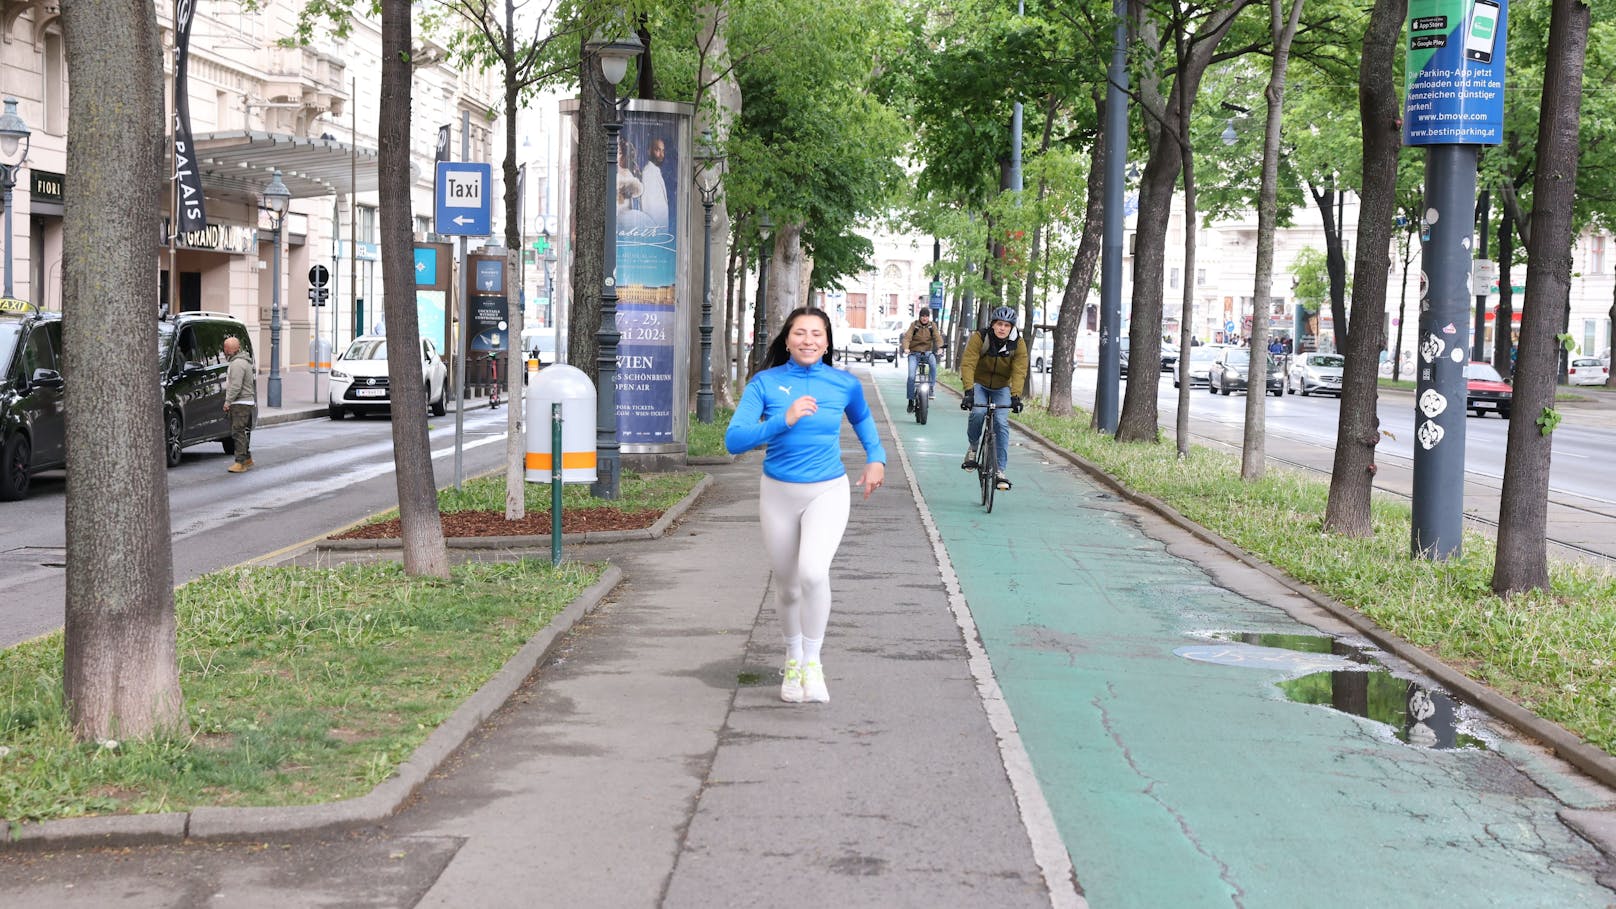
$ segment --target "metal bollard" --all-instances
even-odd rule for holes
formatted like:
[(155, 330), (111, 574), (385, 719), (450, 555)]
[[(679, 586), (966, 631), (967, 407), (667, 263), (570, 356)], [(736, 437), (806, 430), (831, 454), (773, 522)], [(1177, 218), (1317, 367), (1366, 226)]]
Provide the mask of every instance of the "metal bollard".
[(562, 437), (562, 402), (556, 401), (551, 404), (552, 431), (551, 512), (551, 557), (553, 566), (560, 566), (562, 559), (562, 498), (563, 494), (562, 467), (563, 446)]

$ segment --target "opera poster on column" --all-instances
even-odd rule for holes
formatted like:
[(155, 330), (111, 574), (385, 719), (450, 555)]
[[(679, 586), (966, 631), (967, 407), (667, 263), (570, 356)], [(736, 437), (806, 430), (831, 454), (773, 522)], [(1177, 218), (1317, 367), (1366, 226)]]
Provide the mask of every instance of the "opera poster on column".
[(679, 207), (685, 193), (687, 162), (680, 159), (682, 114), (629, 110), (623, 114), (616, 185), (617, 327), (621, 336), (617, 352), (616, 395), (620, 444), (662, 445), (678, 441), (676, 406), (684, 406), (683, 394), (676, 394), (680, 324), (678, 311)]

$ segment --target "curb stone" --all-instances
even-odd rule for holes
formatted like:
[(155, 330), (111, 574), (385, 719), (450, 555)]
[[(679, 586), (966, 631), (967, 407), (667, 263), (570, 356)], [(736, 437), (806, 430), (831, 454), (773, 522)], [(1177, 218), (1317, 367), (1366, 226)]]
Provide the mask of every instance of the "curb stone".
[(392, 815), (439, 766), (496, 710), (509, 698), (550, 652), (557, 640), (596, 607), (622, 580), (622, 570), (614, 564), (511, 657), (497, 673), (438, 726), (392, 776), (363, 796), (332, 803), (298, 806), (239, 807), (199, 807), (187, 812), (58, 819), (38, 823), (12, 824), (0, 847), (6, 851), (68, 849), (181, 843), (187, 841), (272, 840), (292, 834), (304, 835), (328, 833), (379, 823)]
[[(1152, 512), (1245, 565), (1260, 572), (1339, 619), (1386, 650), (1419, 669), (1453, 693), (1551, 749), (1556, 754), (1606, 787), (1616, 788), (1616, 757), (1588, 744), (1571, 731), (1532, 712), (1488, 686), (1461, 673), (1421, 649), (1381, 628), (1361, 613), (1260, 560), (1155, 497), (1129, 489), (1090, 461), (1065, 449), (1015, 420), (1011, 424), (1020, 432), (1083, 471), (1115, 494)], [(1616, 852), (1616, 823), (1611, 823), (1608, 852)]]

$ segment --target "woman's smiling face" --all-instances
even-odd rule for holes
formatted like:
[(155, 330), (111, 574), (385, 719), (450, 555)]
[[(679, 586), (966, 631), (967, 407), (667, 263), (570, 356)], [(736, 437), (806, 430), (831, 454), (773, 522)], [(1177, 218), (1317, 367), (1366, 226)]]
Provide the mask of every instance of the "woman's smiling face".
[(821, 360), (826, 351), (829, 340), (827, 330), (823, 320), (815, 314), (805, 313), (794, 318), (787, 336), (786, 345), (793, 361), (806, 367)]

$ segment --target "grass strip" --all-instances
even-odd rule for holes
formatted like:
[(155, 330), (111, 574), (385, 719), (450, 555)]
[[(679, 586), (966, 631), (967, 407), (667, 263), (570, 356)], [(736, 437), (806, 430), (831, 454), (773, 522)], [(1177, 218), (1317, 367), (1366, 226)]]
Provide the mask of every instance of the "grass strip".
[(1260, 559), (1372, 619), (1387, 631), (1420, 647), (1544, 717), (1560, 723), (1594, 745), (1616, 755), (1616, 577), (1587, 565), (1551, 563), (1551, 589), (1502, 600), (1490, 591), (1496, 543), (1479, 533), (1466, 532), (1462, 555), (1442, 562), (1415, 559), (1410, 556), (1411, 507), (1405, 502), (1377, 499), (1373, 505), (1373, 536), (1359, 540), (1322, 531), (1329, 485), (1282, 468), (1270, 468), (1265, 478), (1251, 483), (1239, 477), (1239, 458), (1195, 445), (1182, 461), (1171, 444), (1122, 443), (1088, 428), (1090, 414), (1079, 410), (1071, 418), (1058, 418), (1036, 405), (1015, 418), (1063, 448), (1086, 459), (1129, 488), (1156, 497)]
[(144, 742), (75, 742), (62, 696), (63, 641), (61, 631), (0, 652), (0, 817), (11, 822), (101, 814), (183, 811), (198, 806), (307, 805), (361, 795), (392, 774), (429, 734), (603, 572), (603, 565), (524, 560), (505, 562), (471, 562), (455, 567), (449, 580), (410, 578), (392, 563), (319, 569), (292, 567), (232, 569), (198, 578), (176, 591), (181, 680), (191, 733)]
[(714, 406), (714, 421), (710, 424), (702, 424), (691, 415), (687, 437), (687, 449), (689, 457), (712, 457), (727, 456), (728, 453), (724, 445), (724, 435), (734, 412), (733, 408)]
[[(625, 469), (620, 476), (618, 500), (606, 500), (593, 497), (587, 484), (576, 483), (563, 485), (563, 511), (591, 508), (608, 508), (628, 512), (651, 510), (664, 511), (678, 503), (706, 475), (699, 471), (645, 474)], [(467, 511), (496, 511), (503, 514), (505, 509), (506, 481), (503, 471), (466, 480), (458, 490), (451, 486), (438, 491), (439, 512), (445, 514)], [(533, 513), (550, 511), (551, 486), (547, 483), (525, 483), (525, 509)], [(365, 524), (381, 523), (399, 517), (395, 508), (371, 517)]]

